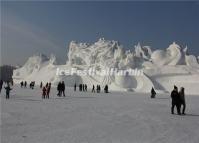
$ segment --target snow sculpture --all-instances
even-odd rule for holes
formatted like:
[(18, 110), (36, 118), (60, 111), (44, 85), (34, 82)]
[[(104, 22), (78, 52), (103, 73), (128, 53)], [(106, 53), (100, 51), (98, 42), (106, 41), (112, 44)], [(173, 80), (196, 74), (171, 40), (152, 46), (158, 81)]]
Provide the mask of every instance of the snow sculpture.
[[(52, 82), (52, 85), (56, 86), (59, 81), (65, 81), (67, 86), (73, 86), (74, 84), (85, 83), (90, 87), (94, 84), (99, 84), (103, 87), (107, 84), (109, 84), (110, 90), (134, 91), (137, 92), (149, 92), (153, 86), (157, 92), (169, 92), (174, 84), (185, 87), (187, 93), (194, 94), (199, 92), (197, 85), (199, 85), (199, 68), (198, 59), (193, 55), (189, 55), (187, 46), (183, 49), (174, 42), (165, 50), (158, 50), (152, 51), (149, 46), (142, 46), (139, 42), (135, 47), (135, 51), (125, 51), (120, 43), (114, 40), (110, 41), (100, 37), (98, 41), (92, 44), (84, 43), (80, 43), (73, 41), (70, 42), (67, 55), (67, 60), (65, 65), (56, 65), (56, 58), (52, 54), (50, 58), (41, 54), (30, 57), (24, 65), (18, 69), (14, 70), (13, 77), (15, 83), (19, 83), (21, 81), (35, 81), (38, 85), (41, 81), (46, 82)], [(76, 74), (68, 75), (56, 74), (58, 69), (65, 69), (70, 70), (75, 67), (79, 70), (85, 70), (92, 68), (99, 72), (103, 71), (104, 69), (115, 68), (119, 70), (136, 69), (141, 70), (145, 73), (141, 76), (129, 75), (130, 74), (122, 75), (87, 75), (85, 76)]]

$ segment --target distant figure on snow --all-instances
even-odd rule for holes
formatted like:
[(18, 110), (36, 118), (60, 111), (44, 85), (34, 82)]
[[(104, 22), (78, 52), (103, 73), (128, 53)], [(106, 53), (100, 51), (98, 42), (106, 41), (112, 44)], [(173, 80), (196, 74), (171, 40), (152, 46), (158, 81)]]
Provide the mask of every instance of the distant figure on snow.
[(64, 81), (62, 81), (61, 86), (61, 96), (63, 93), (64, 98), (65, 96), (65, 85)]
[(97, 85), (97, 93), (100, 93), (101, 88), (100, 85)]
[(24, 85), (25, 89), (27, 86), (27, 82), (25, 80)]
[(57, 96), (61, 96), (61, 82), (59, 82), (57, 86), (57, 90), (58, 92)]
[(45, 99), (46, 97), (46, 90), (47, 92), (45, 85), (42, 90), (42, 98)]
[(174, 114), (174, 109), (176, 105), (178, 115), (181, 115), (180, 108), (180, 103), (181, 105), (180, 99), (181, 101), (180, 96), (178, 92), (178, 89), (175, 85), (174, 88), (172, 92), (171, 93), (172, 104), (171, 109), (171, 114)]
[(35, 81), (31, 81), (29, 87), (32, 89), (34, 89), (35, 83)]
[(93, 84), (92, 91), (93, 92), (95, 93), (95, 86)]
[(51, 83), (50, 82), (46, 88), (46, 98), (50, 99), (49, 98), (49, 96), (51, 87)]
[(76, 82), (74, 85), (74, 91), (76, 91)]
[(8, 82), (6, 87), (4, 87), (6, 91), (6, 99), (9, 99), (10, 93), (10, 92), (12, 89), (11, 90), (10, 86)]
[(105, 93), (108, 93), (108, 85), (105, 85), (104, 90)]
[(151, 93), (151, 98), (155, 98), (156, 93), (153, 87), (152, 86)]
[(186, 103), (185, 98), (184, 87), (181, 87), (181, 89), (179, 93), (181, 101), (181, 105), (183, 106), (182, 113), (184, 115), (185, 115)]
[(79, 91), (82, 91), (82, 84), (79, 84)]
[(40, 86), (41, 89), (43, 87), (43, 83), (41, 81)]
[(23, 81), (20, 82), (21, 88), (23, 87)]

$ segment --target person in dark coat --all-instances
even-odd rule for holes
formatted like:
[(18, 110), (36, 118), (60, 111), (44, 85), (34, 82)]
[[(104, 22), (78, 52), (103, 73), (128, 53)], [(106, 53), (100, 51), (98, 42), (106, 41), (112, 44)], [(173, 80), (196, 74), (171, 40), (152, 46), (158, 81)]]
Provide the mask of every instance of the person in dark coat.
[(97, 85), (97, 93), (100, 93), (101, 88), (100, 85)]
[(175, 85), (174, 88), (172, 92), (171, 93), (172, 104), (171, 109), (171, 114), (174, 114), (174, 109), (176, 106), (177, 110), (178, 115), (181, 115), (180, 108), (181, 101), (180, 100), (180, 96), (178, 92), (178, 89)]
[(184, 87), (181, 87), (181, 89), (179, 93), (181, 101), (181, 105), (183, 106), (182, 113), (184, 115), (185, 115), (186, 103), (185, 98)]
[(74, 85), (74, 91), (76, 91), (76, 82)]
[(65, 96), (65, 85), (64, 81), (62, 81), (61, 86), (61, 96), (63, 93), (64, 98)]
[(23, 81), (20, 82), (21, 88), (23, 87)]
[(43, 87), (43, 83), (41, 81), (40, 86), (41, 89)]
[(6, 91), (6, 99), (9, 99), (10, 95), (10, 91), (12, 90), (10, 87), (9, 82), (6, 87), (4, 87)]
[(105, 93), (108, 93), (108, 85), (105, 85), (104, 90)]
[(99, 94), (101, 90), (101, 86), (99, 84)]
[(45, 85), (42, 90), (42, 98), (45, 99), (46, 97), (46, 90), (47, 92)]
[(80, 84), (79, 87), (79, 91), (82, 91), (82, 84)]
[(0, 80), (0, 94), (3, 86), (3, 80)]
[(92, 91), (93, 92), (95, 93), (95, 86), (93, 84)]
[(24, 85), (25, 89), (27, 86), (27, 82), (25, 80)]
[(31, 81), (29, 86), (30, 86), (31, 89), (34, 89), (35, 83), (35, 81)]
[(57, 86), (57, 90), (58, 92), (57, 96), (61, 96), (61, 82), (59, 82)]
[(51, 83), (50, 82), (46, 88), (46, 98), (50, 99), (49, 98), (49, 96), (51, 87)]
[(151, 93), (151, 98), (155, 98), (156, 93), (153, 87), (152, 86)]

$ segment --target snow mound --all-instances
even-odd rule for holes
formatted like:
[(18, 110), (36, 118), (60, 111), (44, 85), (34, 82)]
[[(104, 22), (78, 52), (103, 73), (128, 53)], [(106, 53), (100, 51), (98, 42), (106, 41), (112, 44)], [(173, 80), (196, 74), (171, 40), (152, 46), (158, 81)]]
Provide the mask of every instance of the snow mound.
[[(80, 43), (73, 41), (70, 42), (65, 65), (56, 65), (56, 59), (53, 55), (49, 58), (42, 54), (30, 57), (24, 66), (15, 70), (13, 76), (14, 82), (18, 83), (23, 80), (30, 81), (35, 81), (38, 85), (41, 81), (46, 82), (52, 82), (55, 86), (60, 81), (65, 81), (67, 86), (72, 86), (76, 83), (77, 84), (83, 83), (88, 84), (88, 87), (92, 87), (92, 85), (100, 84), (103, 88), (106, 84), (110, 85), (110, 90), (145, 92), (149, 92), (153, 86), (158, 92), (168, 92), (172, 90), (174, 84), (176, 85), (183, 86), (191, 90), (186, 90), (191, 94), (195, 94), (199, 92), (198, 86), (199, 84), (199, 69), (198, 58), (193, 55), (189, 55), (186, 46), (184, 49), (174, 42), (165, 50), (158, 50), (152, 51), (149, 46), (142, 46), (139, 42), (135, 47), (135, 51), (129, 50), (125, 51), (122, 45), (117, 41), (111, 40), (106, 40), (101, 37), (98, 41), (92, 44), (88, 43)], [(98, 73), (105, 69), (114, 68), (120, 70), (128, 70), (130, 69), (143, 71), (143, 74), (138, 76), (134, 75), (85, 75), (80, 75), (76, 74), (68, 75), (57, 75), (57, 69), (65, 69), (70, 70), (73, 68), (80, 70), (87, 70), (90, 68), (94, 68)]]

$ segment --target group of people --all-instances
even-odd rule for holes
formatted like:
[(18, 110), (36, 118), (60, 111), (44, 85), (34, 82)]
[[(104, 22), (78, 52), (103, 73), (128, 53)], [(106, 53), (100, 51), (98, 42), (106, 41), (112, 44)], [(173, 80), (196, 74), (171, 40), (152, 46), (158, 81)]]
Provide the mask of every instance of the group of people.
[[(79, 84), (79, 91), (87, 91), (87, 84)], [(74, 86), (74, 91), (76, 91), (76, 82)]]
[[(22, 81), (21, 80), (20, 84), (21, 88), (24, 88), (22, 87), (27, 88), (27, 81)], [(30, 88), (33, 89), (34, 89), (35, 83), (35, 81), (31, 81), (29, 85)]]
[(21, 80), (20, 85), (22, 89), (23, 87), (26, 88), (27, 86), (27, 81), (22, 81)]
[[(101, 87), (102, 86), (98, 85), (96, 87), (96, 92), (99, 93), (100, 93)], [(95, 92), (95, 85), (93, 85), (92, 90), (92, 92), (96, 93)]]
[[(94, 92), (100, 93), (101, 89), (101, 86), (99, 85), (97, 85), (95, 89), (95, 85), (93, 85), (92, 88), (91, 92), (96, 93)], [(79, 84), (79, 91), (87, 91), (87, 84)], [(105, 85), (104, 90), (105, 93), (108, 93), (108, 85)], [(74, 87), (74, 91), (78, 90), (77, 89), (77, 85), (75, 82)]]
[[(101, 87), (102, 86), (98, 85), (96, 87), (96, 92), (99, 93), (100, 93), (101, 89)], [(105, 85), (104, 89), (104, 93), (108, 93), (108, 85)], [(92, 92), (96, 93), (95, 92), (95, 85), (93, 85), (92, 90)]]
[(51, 83), (46, 82), (48, 83), (44, 86), (43, 85), (41, 81), (40, 88), (42, 88), (42, 99), (49, 99), (49, 96), (51, 87)]
[[(171, 93), (171, 100), (172, 98), (171, 107), (171, 114), (174, 114), (174, 108), (176, 107), (178, 116), (179, 115), (185, 115), (185, 111), (186, 107), (184, 87), (181, 87), (180, 91), (178, 91), (178, 87), (174, 85), (174, 88), (172, 92)], [(43, 99), (47, 98), (48, 100), (50, 92), (51, 88), (51, 83), (47, 83), (44, 87), (42, 82), (41, 81), (40, 87), (42, 90), (42, 97)], [(60, 82), (59, 82), (57, 86), (58, 94), (56, 95), (60, 97), (63, 96), (65, 97), (65, 85), (64, 81)], [(6, 91), (6, 99), (9, 99), (10, 95), (10, 91), (13, 89), (10, 87), (10, 83), (8, 81), (7, 86), (4, 87)], [(79, 91), (87, 91), (87, 85), (85, 84), (80, 84), (79, 87)], [(155, 98), (156, 93), (153, 87), (152, 86), (151, 93), (151, 98)], [(25, 81), (23, 81), (20, 83), (21, 87), (25, 87), (27, 86), (27, 82)], [(98, 85), (96, 87), (96, 92), (99, 93), (100, 93), (101, 89), (101, 87), (102, 86)], [(35, 82), (33, 81), (31, 82), (30, 83), (30, 88), (34, 89)], [(105, 85), (104, 90), (105, 93), (108, 93), (108, 85)], [(2, 88), (3, 85), (3, 82), (4, 81), (0, 80), (0, 93)], [(93, 84), (92, 91), (93, 92), (95, 92), (95, 87)], [(77, 87), (76, 83), (75, 82), (74, 89), (75, 92)], [(181, 107), (183, 107), (182, 110), (181, 112)]]
[[(174, 114), (174, 109), (176, 106), (178, 115), (185, 115), (186, 103), (185, 98), (185, 94), (184, 89), (185, 91), (184, 87), (181, 87), (180, 91), (178, 91), (178, 87), (176, 86), (174, 86), (174, 88), (172, 92), (171, 93), (172, 104), (171, 109), (171, 114)], [(181, 110), (181, 106), (183, 106), (182, 113)]]
[[(171, 93), (171, 100), (172, 98), (171, 107), (171, 114), (174, 114), (174, 109), (176, 106), (177, 111), (177, 114), (179, 115), (183, 114), (181, 115), (185, 115), (186, 103), (185, 98), (185, 94), (184, 90), (185, 91), (184, 87), (181, 87), (180, 91), (178, 91), (178, 87), (174, 85), (174, 88), (172, 92)], [(154, 88), (152, 86), (151, 93), (151, 98), (155, 98), (156, 94), (156, 92)], [(181, 112), (181, 107), (183, 107), (182, 110)]]
[(64, 81), (60, 82), (59, 82), (57, 86), (57, 92), (58, 90), (57, 96), (61, 97), (63, 95), (65, 98), (65, 85)]

